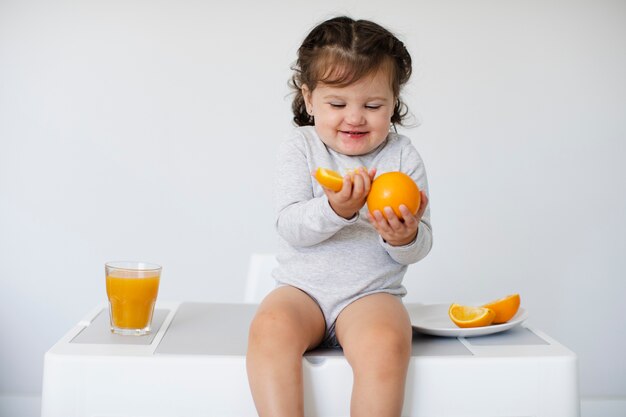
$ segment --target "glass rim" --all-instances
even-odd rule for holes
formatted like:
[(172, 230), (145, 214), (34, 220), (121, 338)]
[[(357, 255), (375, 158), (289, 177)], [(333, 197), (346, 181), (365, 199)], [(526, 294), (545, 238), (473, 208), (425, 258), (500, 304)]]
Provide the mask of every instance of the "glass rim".
[(105, 263), (105, 268), (121, 270), (132, 271), (160, 271), (163, 267), (154, 263), (139, 261), (110, 261)]

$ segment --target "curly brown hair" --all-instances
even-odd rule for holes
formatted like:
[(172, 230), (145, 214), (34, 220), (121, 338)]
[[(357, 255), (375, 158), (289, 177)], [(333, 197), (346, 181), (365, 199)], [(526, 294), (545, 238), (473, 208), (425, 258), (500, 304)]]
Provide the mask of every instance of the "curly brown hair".
[(412, 71), (412, 61), (410, 55), (402, 42), (386, 29), (375, 23), (367, 20), (354, 20), (344, 15), (322, 22), (309, 33), (298, 50), (298, 58), (292, 68), (294, 72), (289, 85), (295, 91), (292, 106), (294, 123), (299, 126), (314, 125), (314, 119), (307, 112), (301, 86), (306, 85), (309, 91), (313, 91), (319, 82), (340, 87), (349, 85), (379, 70), (388, 70), (395, 101), (391, 123), (401, 125), (408, 112), (407, 106), (400, 98), (400, 89), (410, 78)]

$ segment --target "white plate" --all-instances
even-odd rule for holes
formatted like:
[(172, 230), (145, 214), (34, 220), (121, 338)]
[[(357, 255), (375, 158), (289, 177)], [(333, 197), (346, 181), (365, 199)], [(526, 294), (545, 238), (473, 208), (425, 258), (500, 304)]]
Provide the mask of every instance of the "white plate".
[(431, 304), (429, 305), (407, 305), (407, 309), (409, 313), (412, 325), (417, 330), (422, 333), (439, 336), (450, 337), (468, 337), (492, 334), (504, 331), (521, 324), (528, 316), (527, 312), (521, 307), (514, 317), (506, 323), (472, 328), (460, 328), (456, 326), (449, 317), (448, 312), (450, 304)]

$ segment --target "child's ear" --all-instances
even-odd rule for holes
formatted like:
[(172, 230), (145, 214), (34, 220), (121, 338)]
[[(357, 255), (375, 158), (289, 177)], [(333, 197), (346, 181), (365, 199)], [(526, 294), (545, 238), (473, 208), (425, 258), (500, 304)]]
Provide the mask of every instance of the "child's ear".
[(306, 84), (302, 84), (301, 91), (307, 111), (310, 114), (312, 111), (311, 96), (311, 92)]

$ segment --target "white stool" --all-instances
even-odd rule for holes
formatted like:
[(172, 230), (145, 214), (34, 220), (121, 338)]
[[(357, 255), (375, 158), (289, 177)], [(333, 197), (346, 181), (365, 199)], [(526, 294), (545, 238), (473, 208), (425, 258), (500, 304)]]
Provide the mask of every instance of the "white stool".
[[(149, 336), (135, 337), (112, 335), (108, 329), (108, 314), (105, 305), (97, 307), (55, 344), (45, 355), (42, 406), (42, 417), (190, 417), (211, 416), (251, 417), (256, 415), (247, 380), (245, 361), (248, 327), (256, 309), (255, 304), (177, 303), (158, 302), (154, 322), (156, 333)], [(439, 338), (414, 333), (412, 357), (409, 366), (403, 416), (422, 417), (575, 417), (579, 415), (577, 361), (573, 353), (543, 333), (522, 325), (503, 333), (477, 338)], [(303, 360), (306, 416), (348, 416), (352, 381), (351, 369), (340, 350), (315, 350), (306, 354)], [(409, 311), (417, 305), (407, 305)]]

